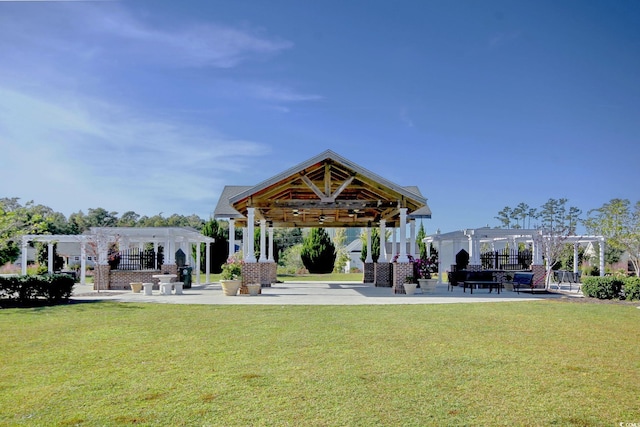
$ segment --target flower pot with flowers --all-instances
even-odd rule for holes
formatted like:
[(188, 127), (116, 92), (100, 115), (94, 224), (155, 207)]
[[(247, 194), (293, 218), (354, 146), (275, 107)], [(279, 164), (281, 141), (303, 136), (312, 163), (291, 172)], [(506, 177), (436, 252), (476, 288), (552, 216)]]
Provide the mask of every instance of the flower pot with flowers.
[(428, 258), (424, 259), (419, 257), (414, 264), (418, 278), (418, 282), (421, 290), (424, 293), (431, 293), (435, 292), (437, 281), (437, 279), (432, 279), (431, 273), (434, 271), (435, 263), (433, 259)]
[(222, 273), (220, 282), (225, 296), (236, 296), (242, 283), (242, 269), (243, 261), (241, 253), (238, 252), (229, 257), (226, 263), (222, 265)]

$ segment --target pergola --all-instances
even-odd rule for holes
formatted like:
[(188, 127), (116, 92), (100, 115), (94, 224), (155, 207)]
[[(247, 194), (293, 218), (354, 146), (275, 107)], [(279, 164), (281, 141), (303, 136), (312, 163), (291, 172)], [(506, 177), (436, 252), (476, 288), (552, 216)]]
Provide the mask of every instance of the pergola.
[[(78, 243), (80, 250), (81, 272), (81, 283), (84, 284), (86, 280), (86, 262), (88, 253), (96, 257), (98, 265), (107, 265), (109, 246), (116, 242), (120, 249), (136, 246), (141, 248), (146, 244), (151, 242), (154, 246), (154, 251), (158, 252), (158, 246), (163, 246), (165, 250), (165, 258), (164, 263), (170, 265), (175, 264), (175, 252), (181, 248), (189, 258), (191, 254), (190, 245), (204, 243), (212, 243), (214, 239), (203, 235), (194, 229), (186, 227), (93, 227), (81, 235), (26, 235), (22, 237), (22, 275), (26, 274), (27, 262), (27, 245), (31, 242), (43, 242), (48, 244), (48, 272), (53, 273), (53, 245), (58, 242), (71, 243)], [(196, 251), (196, 283), (200, 283), (200, 251)], [(209, 281), (209, 275), (210, 245), (206, 244), (206, 280)]]
[(438, 253), (438, 260), (439, 282), (442, 282), (442, 265), (447, 266), (454, 264), (456, 254), (463, 249), (469, 253), (469, 265), (481, 265), (480, 254), (480, 246), (487, 243), (493, 250), (504, 248), (507, 243), (515, 247), (522, 242), (531, 246), (533, 253), (533, 265), (543, 266), (543, 251), (545, 244), (552, 239), (564, 244), (572, 244), (574, 248), (574, 259), (573, 272), (578, 273), (578, 246), (596, 243), (600, 243), (600, 274), (604, 276), (604, 250), (605, 240), (603, 236), (583, 235), (552, 236), (546, 235), (540, 229), (495, 229), (485, 227), (473, 229), (467, 229), (444, 233), (437, 233), (426, 237), (423, 241), (428, 247), (432, 242)]
[[(214, 213), (214, 218), (229, 219), (229, 235), (234, 236), (236, 226), (243, 227), (245, 250), (245, 262), (273, 262), (272, 251), (261, 251), (260, 261), (255, 259), (253, 239), (246, 236), (253, 236), (255, 223), (260, 224), (261, 247), (266, 247), (266, 228), (269, 227), (269, 249), (273, 247), (273, 227), (320, 227), (333, 228), (354, 227), (363, 228), (380, 227), (380, 237), (384, 239), (386, 226), (400, 228), (400, 252), (398, 262), (408, 262), (406, 250), (406, 226), (412, 218), (431, 218), (431, 211), (427, 205), (427, 201), (416, 186), (400, 186), (340, 156), (330, 149), (254, 186), (225, 186)], [(229, 254), (234, 252), (234, 239), (230, 238)], [(381, 254), (381, 261), (386, 259), (386, 254)]]

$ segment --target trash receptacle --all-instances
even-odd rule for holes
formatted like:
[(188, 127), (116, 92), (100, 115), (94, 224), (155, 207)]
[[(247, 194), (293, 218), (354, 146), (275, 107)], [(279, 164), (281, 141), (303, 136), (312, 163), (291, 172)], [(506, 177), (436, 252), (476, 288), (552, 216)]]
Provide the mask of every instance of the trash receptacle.
[(177, 281), (183, 282), (183, 288), (191, 288), (192, 282), (192, 267), (188, 266), (184, 266), (184, 267), (179, 268), (179, 280)]

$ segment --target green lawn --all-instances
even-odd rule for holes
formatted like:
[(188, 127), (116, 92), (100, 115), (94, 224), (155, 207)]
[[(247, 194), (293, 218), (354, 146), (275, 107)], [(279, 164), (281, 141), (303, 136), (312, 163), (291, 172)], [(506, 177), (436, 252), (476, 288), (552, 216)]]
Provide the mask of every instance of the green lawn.
[(635, 306), (542, 301), (536, 302), (428, 305), (350, 306), (239, 306), (145, 304), (96, 302), (44, 308), (0, 310), (0, 425), (50, 426), (55, 425), (287, 426), (559, 425), (596, 426), (640, 422), (640, 311)]

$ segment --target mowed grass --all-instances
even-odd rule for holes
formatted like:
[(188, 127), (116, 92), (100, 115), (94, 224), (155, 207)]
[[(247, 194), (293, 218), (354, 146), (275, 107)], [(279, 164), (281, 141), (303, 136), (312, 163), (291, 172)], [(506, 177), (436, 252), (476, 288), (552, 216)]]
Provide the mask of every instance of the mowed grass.
[(115, 303), (86, 303), (34, 309), (0, 309), (0, 425), (48, 425), (295, 426), (555, 425), (596, 426), (640, 422), (640, 310), (632, 306), (541, 301), (537, 302), (427, 305), (359, 306), (221, 306)]

